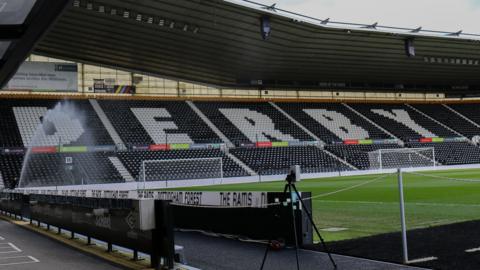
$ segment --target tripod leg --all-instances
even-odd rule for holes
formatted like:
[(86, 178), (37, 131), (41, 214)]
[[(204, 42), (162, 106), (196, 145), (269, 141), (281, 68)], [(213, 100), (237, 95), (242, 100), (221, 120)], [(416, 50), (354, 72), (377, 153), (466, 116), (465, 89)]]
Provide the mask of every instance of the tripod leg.
[(294, 236), (295, 246), (296, 262), (297, 270), (301, 269), (300, 268), (299, 263), (299, 255), (298, 253), (299, 249), (298, 244), (298, 240), (296, 224), (296, 220), (294, 207), (294, 203), (292, 189), (292, 185), (290, 184), (288, 184), (288, 191), (290, 195), (291, 205), (291, 210), (292, 212)]
[(293, 184), (293, 188), (301, 204), (309, 219), (309, 220), (313, 227), (316, 233), (319, 238), (321, 243), (331, 262), (334, 267), (334, 269), (337, 269), (337, 265), (334, 260), (325, 242), (318, 229), (313, 220), (312, 214), (310, 212), (306, 207), (302, 199), (301, 198), (299, 193), (296, 187)]
[(263, 270), (264, 266), (264, 265), (266, 261), (270, 246), (271, 242), (270, 240), (267, 244), (264, 255), (260, 269), (261, 270)]

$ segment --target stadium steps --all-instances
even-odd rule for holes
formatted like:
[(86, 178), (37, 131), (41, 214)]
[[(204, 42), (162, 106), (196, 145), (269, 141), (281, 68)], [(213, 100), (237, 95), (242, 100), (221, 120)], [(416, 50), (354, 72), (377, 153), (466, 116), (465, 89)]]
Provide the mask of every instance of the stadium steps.
[(108, 158), (112, 164), (117, 170), (118, 172), (126, 182), (134, 182), (135, 180), (130, 173), (125, 167), (118, 157), (108, 157)]
[(362, 114), (347, 104), (346, 103), (342, 103), (343, 107), (344, 106), (353, 112), (367, 121), (379, 129), (398, 141), (401, 146), (404, 146), (404, 142), (399, 138), (394, 135), (387, 130), (382, 127), (371, 120), (367, 117)]
[(112, 139), (116, 145), (123, 149), (126, 149), (125, 145), (121, 138), (115, 129), (103, 110), (98, 103), (98, 101), (94, 99), (89, 99), (89, 101), (104, 126)]
[(237, 157), (230, 153), (226, 153), (229, 158), (231, 159), (238, 165), (246, 171), (249, 175), (253, 176), (258, 175), (256, 172), (239, 159)]
[(344, 164), (354, 170), (359, 170), (358, 168), (349, 163), (345, 160), (337, 156), (333, 153), (326, 149), (320, 146), (316, 146), (319, 148), (324, 152), (332, 157), (336, 159), (340, 162)]
[[(451, 128), (442, 123), (426, 114), (419, 110), (409, 104), (404, 104), (408, 107), (424, 116), (432, 121), (445, 128), (456, 134), (460, 137), (465, 137), (465, 136)], [(470, 140), (469, 141), (471, 144)]]
[(192, 101), (186, 101), (186, 102), (197, 115), (208, 125), (211, 129), (229, 148), (234, 147), (234, 145), (218, 128), (202, 113)]
[(442, 104), (442, 106), (443, 106), (452, 112), (456, 114), (464, 119), (468, 122), (477, 127), (480, 128), (480, 125), (470, 119), (462, 114), (458, 112), (457, 111), (446, 104)]
[(282, 109), (279, 106), (272, 102), (269, 102), (269, 104), (279, 111), (282, 114), (304, 131), (311, 137), (323, 145), (325, 144), (321, 139), (309, 130), (297, 121), (291, 116)]
[(6, 189), (5, 188), (4, 181), (2, 173), (0, 171), (0, 190)]

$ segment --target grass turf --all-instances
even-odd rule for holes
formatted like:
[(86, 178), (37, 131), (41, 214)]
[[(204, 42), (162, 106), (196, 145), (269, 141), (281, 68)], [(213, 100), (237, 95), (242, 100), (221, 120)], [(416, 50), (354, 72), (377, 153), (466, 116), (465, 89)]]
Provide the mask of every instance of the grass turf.
[[(297, 183), (297, 188), (301, 191), (311, 191), (313, 196), (322, 195), (324, 196), (313, 199), (313, 213), (316, 224), (323, 230), (322, 234), (327, 241), (334, 241), (361, 237), (384, 233), (399, 231), (400, 227), (398, 184), (396, 174), (391, 174), (382, 179), (372, 182), (378, 175), (340, 177), (305, 180)], [(480, 170), (457, 170), (424, 172), (428, 175), (464, 179), (479, 179), (477, 182), (456, 181), (433, 177), (428, 177), (409, 174), (404, 174), (404, 190), (406, 206), (406, 217), (408, 229), (422, 228), (433, 226), (480, 219)], [(187, 190), (208, 191), (283, 191), (284, 182), (272, 182), (226, 185), (188, 188)], [(344, 228), (345, 230), (336, 231), (324, 230), (331, 228)], [(340, 190), (345, 190), (337, 193), (332, 193)], [(350, 188), (359, 185), (355, 188)]]

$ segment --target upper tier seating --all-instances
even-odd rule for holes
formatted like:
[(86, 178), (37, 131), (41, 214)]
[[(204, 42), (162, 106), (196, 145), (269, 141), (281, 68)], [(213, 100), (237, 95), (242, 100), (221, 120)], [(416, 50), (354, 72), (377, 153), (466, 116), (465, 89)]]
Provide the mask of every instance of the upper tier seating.
[[(434, 119), (447, 126), (468, 138), (471, 138), (477, 135), (480, 135), (480, 128), (476, 126), (462, 117), (448, 109), (444, 106), (440, 104), (415, 104), (414, 107), (433, 118)], [(477, 111), (480, 113), (480, 110)]]
[(276, 103), (280, 107), (297, 121), (317, 136), (326, 143), (330, 144), (334, 142), (339, 142), (350, 139), (392, 139), (389, 135), (384, 132), (340, 103), (312, 103)]
[(329, 145), (325, 148), (337, 156), (345, 160), (350, 164), (361, 170), (366, 170), (371, 169), (370, 159), (368, 153), (374, 151), (381, 149), (387, 149), (400, 148), (399, 144), (380, 144), (376, 145)]
[(105, 100), (99, 102), (101, 106), (125, 144), (130, 145), (135, 145), (175, 143), (221, 143), (221, 140), (185, 102), (175, 101), (121, 101)]
[[(119, 152), (118, 156), (127, 169), (136, 180), (141, 180), (142, 176), (140, 175), (142, 163), (145, 160), (165, 160), (184, 159), (205, 158), (222, 157), (223, 173), (224, 177), (243, 176), (248, 176), (247, 172), (228, 157), (221, 151), (217, 149), (198, 149), (200, 150), (155, 151), (139, 151)], [(201, 164), (197, 171), (201, 174)], [(182, 162), (176, 165), (172, 163), (172, 166), (182, 165)], [(172, 180), (174, 180), (178, 177), (172, 175)], [(195, 179), (199, 177), (191, 177)], [(180, 179), (179, 175), (178, 179)]]
[(417, 148), (426, 147), (433, 147), (435, 150), (435, 159), (443, 165), (448, 165), (471, 164), (480, 163), (480, 148), (473, 146), (467, 142), (445, 142), (441, 143), (411, 143), (407, 146)]
[[(91, 106), (88, 100), (74, 100), (70, 101), (50, 100), (28, 100), (2, 99), (0, 102), (0, 112), (1, 116), (0, 127), (0, 144), (4, 147), (21, 147), (28, 146), (37, 131), (37, 135), (34, 144), (38, 146), (56, 145), (60, 144), (65, 145), (112, 145), (113, 142), (100, 120)], [(48, 128), (37, 129), (41, 122), (40, 118), (44, 116), (48, 109), (52, 109), (57, 106), (59, 102), (63, 105), (57, 108), (59, 113), (52, 117), (52, 121), (45, 121)]]
[(255, 149), (240, 148), (232, 149), (230, 152), (240, 159), (256, 172), (262, 175), (282, 174), (286, 174), (292, 165), (300, 165), (303, 173), (309, 173), (330, 172), (351, 170), (351, 168), (340, 162), (317, 147), (311, 146), (305, 147), (292, 147), (270, 148), (253, 148)]
[(222, 131), (224, 135), (232, 141), (236, 145), (243, 143), (250, 143), (270, 141), (313, 141), (313, 139), (270, 104), (266, 102), (195, 102), (196, 106)]
[[(479, 104), (448, 104), (448, 106), (461, 114), (470, 120), (479, 125), (480, 125), (480, 108)], [(480, 127), (474, 126), (476, 127), (472, 129), (468, 131), (469, 132), (464, 131), (464, 135), (471, 139), (471, 138), (475, 136), (480, 135)], [(453, 122), (452, 125), (455, 125), (455, 128), (458, 128), (455, 122)], [(468, 123), (472, 125), (474, 124)]]
[(458, 137), (458, 135), (416, 111), (403, 104), (348, 104), (353, 108), (367, 117), (402, 140), (407, 141), (413, 139), (418, 139), (424, 137)]
[[(25, 167), (25, 173), (20, 180), (21, 187), (37, 187), (46, 186), (69, 185), (94, 184), (116, 183), (125, 182), (117, 170), (108, 159), (109, 154), (101, 153), (70, 153), (68, 154), (31, 154), (28, 162)], [(65, 160), (71, 156), (72, 164), (72, 168)]]

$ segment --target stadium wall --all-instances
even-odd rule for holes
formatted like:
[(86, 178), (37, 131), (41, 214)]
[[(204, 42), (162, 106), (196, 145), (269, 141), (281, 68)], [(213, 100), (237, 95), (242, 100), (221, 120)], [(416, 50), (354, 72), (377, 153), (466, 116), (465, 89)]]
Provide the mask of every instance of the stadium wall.
[[(78, 88), (80, 93), (89, 94), (94, 94), (94, 81), (99, 79), (112, 81), (116, 85), (134, 85), (136, 89), (136, 96), (176, 97), (191, 98), (231, 98), (256, 99), (290, 99), (315, 100), (319, 99), (326, 100), (365, 100), (378, 101), (385, 100), (408, 101), (432, 101), (445, 99), (445, 93), (408, 93), (372, 91), (365, 90), (353, 91), (326, 88), (321, 90), (315, 89), (304, 89), (300, 90), (284, 89), (236, 89), (220, 88), (213, 86), (197, 84), (178, 80), (145, 75), (99, 66), (77, 63), (78, 68)], [(30, 55), (26, 61), (41, 62), (72, 63), (64, 60), (35, 55)], [(28, 92), (31, 89), (24, 89)]]

